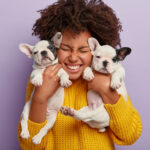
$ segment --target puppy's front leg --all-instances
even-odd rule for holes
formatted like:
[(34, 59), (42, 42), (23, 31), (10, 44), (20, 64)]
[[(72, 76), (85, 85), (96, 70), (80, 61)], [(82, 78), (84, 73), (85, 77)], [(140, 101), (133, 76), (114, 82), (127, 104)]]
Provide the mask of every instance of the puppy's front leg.
[(84, 71), (83, 72), (83, 79), (88, 80), (86, 81), (91, 81), (94, 77), (94, 75), (91, 68), (90, 67), (86, 67)]
[(125, 75), (125, 71), (123, 67), (121, 65), (113, 74), (112, 72), (111, 81), (111, 88), (115, 89), (119, 89), (121, 86), (122, 82), (124, 79)]
[(45, 69), (46, 68), (42, 69), (35, 69), (32, 71), (30, 80), (32, 84), (34, 84), (36, 86), (41, 86), (43, 82), (43, 73)]
[(65, 70), (61, 68), (58, 73), (57, 76), (60, 77), (60, 85), (63, 87), (69, 87), (72, 83), (69, 79), (69, 75), (64, 71)]

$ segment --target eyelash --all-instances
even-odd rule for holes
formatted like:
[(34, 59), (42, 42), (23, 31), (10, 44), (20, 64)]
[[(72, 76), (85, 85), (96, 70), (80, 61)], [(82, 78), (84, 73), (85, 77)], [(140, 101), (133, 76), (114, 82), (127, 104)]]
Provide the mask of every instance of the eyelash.
[(60, 48), (64, 51), (69, 51), (71, 49), (68, 49)]
[[(68, 49), (60, 48), (64, 51), (70, 51), (70, 49)], [(86, 50), (84, 51), (80, 50), (81, 53), (85, 53), (89, 51)]]
[(83, 50), (85, 51), (80, 50), (81, 53), (85, 53), (89, 51)]

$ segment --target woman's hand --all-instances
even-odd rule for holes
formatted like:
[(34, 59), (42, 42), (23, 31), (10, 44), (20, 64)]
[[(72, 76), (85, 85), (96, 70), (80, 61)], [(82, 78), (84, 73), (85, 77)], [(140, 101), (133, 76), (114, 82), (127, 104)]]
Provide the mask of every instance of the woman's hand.
[(46, 69), (43, 74), (43, 82), (42, 86), (36, 87), (35, 88), (34, 95), (33, 93), (32, 101), (30, 109), (29, 119), (32, 121), (40, 123), (45, 121), (46, 117), (47, 106), (48, 100), (55, 92), (59, 87), (60, 86), (59, 81), (59, 77), (57, 75), (58, 72), (61, 67), (61, 65), (59, 64), (55, 65), (53, 65), (47, 68)]
[(43, 82), (42, 86), (39, 86), (35, 87), (35, 89), (34, 96), (38, 98), (40, 100), (42, 101), (40, 102), (47, 100), (53, 95), (60, 85), (59, 82), (59, 77), (57, 75), (58, 71), (60, 70), (61, 66), (62, 65), (59, 64), (50, 66), (48, 68), (47, 67), (43, 74)]
[(115, 104), (118, 100), (120, 96), (117, 92), (117, 91), (112, 89), (110, 86), (111, 79), (111, 75), (109, 74), (104, 74), (94, 71), (92, 72), (94, 72), (94, 76), (95, 76), (93, 80), (89, 82), (88, 83), (88, 90), (92, 89), (93, 90), (97, 92), (102, 98), (104, 102), (104, 103), (111, 104)]

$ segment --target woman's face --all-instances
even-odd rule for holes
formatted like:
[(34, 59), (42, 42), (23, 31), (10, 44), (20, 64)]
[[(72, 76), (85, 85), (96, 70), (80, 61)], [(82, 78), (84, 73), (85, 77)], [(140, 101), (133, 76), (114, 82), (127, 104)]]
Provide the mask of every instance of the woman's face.
[(63, 37), (62, 42), (58, 51), (57, 55), (59, 63), (62, 64), (63, 69), (68, 73), (70, 80), (75, 80), (79, 78), (82, 74), (85, 68), (91, 64), (92, 57), (88, 44), (88, 38), (92, 36), (91, 35), (90, 33), (86, 31), (82, 32), (74, 37), (72, 35), (70, 31), (68, 30), (67, 30), (63, 33)]

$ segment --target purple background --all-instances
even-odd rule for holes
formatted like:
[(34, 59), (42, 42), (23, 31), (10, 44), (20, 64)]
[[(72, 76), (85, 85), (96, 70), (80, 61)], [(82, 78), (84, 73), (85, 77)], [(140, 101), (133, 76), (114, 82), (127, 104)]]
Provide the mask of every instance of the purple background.
[[(11, 1), (6, 0), (4, 1), (0, 1), (0, 44), (1, 48), (0, 61), (0, 95), (1, 99), (0, 110), (0, 150), (20, 150), (17, 139), (17, 126), (21, 112), (23, 108), (24, 104), (26, 84), (28, 76), (31, 71), (32, 60), (30, 60), (21, 53), (18, 48), (18, 43), (25, 42), (30, 44), (34, 44), (39, 40), (36, 38), (31, 36), (32, 31), (32, 27), (36, 19), (39, 18), (39, 14), (35, 11), (45, 8), (45, 7), (55, 1), (45, 0), (22, 0), (15, 0)], [(150, 124), (149, 118), (150, 114), (149, 88), (150, 82), (149, 78), (150, 76), (150, 56), (149, 48), (150, 38), (150, 22), (149, 18), (150, 12), (150, 4), (149, 0), (123, 0), (125, 1), (117, 0), (103, 0), (114, 9), (117, 15), (120, 19), (123, 25), (123, 31), (121, 34), (122, 46), (130, 46), (133, 50), (130, 56), (129, 55), (123, 64), (126, 70), (126, 85), (131, 99), (133, 104), (137, 109), (141, 115), (143, 126), (143, 130), (142, 134), (140, 138), (134, 145), (130, 146), (116, 146), (118, 150), (149, 150), (150, 148), (149, 136), (150, 132), (149, 130)]]

